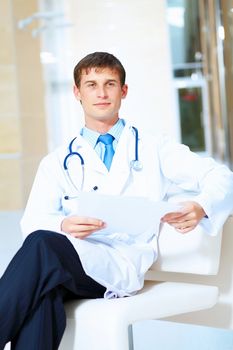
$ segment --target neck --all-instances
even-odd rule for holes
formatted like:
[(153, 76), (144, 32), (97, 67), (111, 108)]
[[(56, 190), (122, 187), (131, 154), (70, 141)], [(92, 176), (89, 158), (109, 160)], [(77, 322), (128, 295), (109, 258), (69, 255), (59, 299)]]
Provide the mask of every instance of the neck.
[(103, 121), (99, 120), (88, 122), (88, 120), (85, 121), (85, 126), (90, 129), (96, 131), (101, 134), (104, 134), (108, 132), (116, 123), (119, 119), (118, 117), (113, 120), (105, 120)]

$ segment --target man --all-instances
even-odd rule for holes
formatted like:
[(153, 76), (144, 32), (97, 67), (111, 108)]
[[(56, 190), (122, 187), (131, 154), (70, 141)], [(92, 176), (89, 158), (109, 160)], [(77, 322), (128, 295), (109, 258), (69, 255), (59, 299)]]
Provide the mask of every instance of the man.
[[(8, 341), (12, 341), (12, 349), (57, 349), (65, 328), (64, 300), (71, 298), (123, 297), (132, 295), (143, 286), (144, 275), (156, 258), (157, 237), (159, 229), (157, 224), (138, 235), (103, 231), (109, 225), (99, 218), (79, 216), (79, 192), (96, 192), (101, 194), (142, 197), (158, 200), (166, 200), (174, 187), (188, 194), (193, 193), (192, 199), (183, 202), (180, 210), (164, 216), (161, 221), (172, 226), (181, 233), (188, 233), (198, 225), (205, 225), (207, 234), (215, 234), (233, 209), (233, 175), (225, 166), (217, 164), (213, 159), (204, 159), (189, 151), (187, 147), (169, 140), (165, 137), (149, 137), (129, 124), (119, 117), (120, 101), (127, 96), (128, 87), (125, 83), (125, 71), (119, 60), (110, 53), (96, 52), (85, 57), (74, 68), (74, 96), (81, 102), (84, 113), (85, 125), (75, 139), (68, 145), (62, 146), (43, 159), (38, 170), (21, 224), (25, 239), (23, 246), (14, 257), (0, 281), (0, 350)], [(141, 166), (134, 166), (134, 162), (139, 163), (139, 156)]]

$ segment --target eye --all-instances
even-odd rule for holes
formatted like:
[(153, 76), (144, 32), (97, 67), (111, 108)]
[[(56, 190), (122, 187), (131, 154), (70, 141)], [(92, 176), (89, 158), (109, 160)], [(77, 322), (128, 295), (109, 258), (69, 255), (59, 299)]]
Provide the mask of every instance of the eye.
[(95, 87), (95, 83), (93, 82), (91, 82), (87, 84), (87, 88), (88, 87), (92, 88)]
[(108, 86), (112, 86), (111, 87), (116, 85), (114, 81), (109, 81), (108, 84)]

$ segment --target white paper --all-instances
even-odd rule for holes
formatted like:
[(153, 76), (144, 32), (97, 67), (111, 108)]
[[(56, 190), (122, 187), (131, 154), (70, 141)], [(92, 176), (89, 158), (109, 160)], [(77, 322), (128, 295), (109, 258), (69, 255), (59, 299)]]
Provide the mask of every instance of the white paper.
[(153, 201), (143, 197), (130, 197), (122, 196), (102, 195), (95, 192), (81, 192), (78, 197), (78, 215), (91, 217), (103, 220), (107, 225), (106, 229), (101, 230), (101, 232), (105, 231), (109, 233), (118, 232), (123, 232), (132, 235), (137, 235), (152, 227), (154, 227), (159, 224), (161, 218), (168, 212), (180, 211), (180, 207), (178, 204), (161, 201)]

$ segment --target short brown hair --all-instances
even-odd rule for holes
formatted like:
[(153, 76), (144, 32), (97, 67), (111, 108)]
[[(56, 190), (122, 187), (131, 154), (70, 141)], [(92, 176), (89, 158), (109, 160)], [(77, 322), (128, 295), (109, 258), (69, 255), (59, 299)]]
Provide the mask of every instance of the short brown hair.
[(126, 75), (125, 70), (123, 66), (119, 60), (113, 55), (109, 53), (105, 52), (96, 52), (89, 54), (79, 61), (77, 65), (75, 66), (73, 74), (75, 83), (78, 88), (80, 85), (82, 70), (86, 70), (87, 73), (91, 68), (109, 68), (118, 72), (120, 80), (121, 85), (122, 87), (125, 83), (125, 79)]

